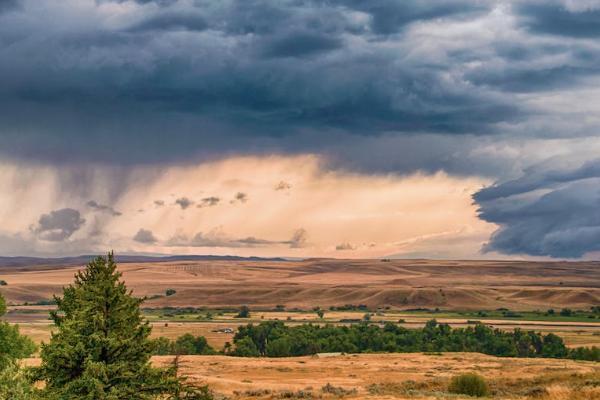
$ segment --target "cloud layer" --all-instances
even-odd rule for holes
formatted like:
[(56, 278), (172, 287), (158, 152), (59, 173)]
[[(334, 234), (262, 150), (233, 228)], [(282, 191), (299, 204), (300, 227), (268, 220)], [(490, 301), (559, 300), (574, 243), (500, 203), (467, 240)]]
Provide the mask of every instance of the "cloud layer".
[[(57, 162), (103, 162), (132, 163), (176, 162), (231, 152), (308, 151), (337, 153), (339, 141), (366, 145), (360, 138), (415, 135), (421, 132), (436, 135), (502, 135), (513, 129), (512, 137), (571, 134), (545, 121), (548, 110), (520, 96), (522, 92), (542, 94), (553, 88), (578, 88), (599, 75), (598, 43), (584, 39), (594, 37), (598, 10), (570, 8), (558, 2), (478, 2), (450, 0), (436, 2), (383, 0), (372, 4), (358, 1), (221, 1), (80, 1), (22, 0), (0, 14), (0, 96), (3, 141), (0, 155)], [(578, 134), (592, 135), (589, 121), (575, 123)], [(392, 155), (386, 155), (376, 167), (384, 170)]]
[(560, 159), (551, 165), (545, 164), (531, 168), (520, 178), (491, 186), (480, 191), (474, 195), (474, 199), (480, 206), (480, 218), (499, 225), (500, 229), (492, 235), (490, 242), (485, 246), (485, 250), (509, 254), (524, 254), (568, 258), (582, 257), (587, 253), (600, 250), (600, 160), (575, 167), (564, 166), (560, 169), (553, 168), (555, 164), (560, 164)]
[[(152, 193), (152, 200), (138, 198), (135, 205), (126, 199), (133, 192), (162, 179), (173, 168), (214, 165), (215, 160), (308, 154), (318, 157), (322, 171), (363, 174), (376, 181), (384, 174), (396, 177), (443, 172), (453, 177), (498, 183), (475, 194), (481, 219), (500, 226), (484, 250), (511, 254), (559, 257), (581, 257), (597, 251), (596, 172), (600, 142), (600, 3), (595, 0), (439, 1), (269, 0), (9, 0), (0, 3), (0, 167), (9, 170), (24, 168), (30, 171), (11, 181), (9, 190), (22, 194), (25, 205), (31, 197), (39, 200), (35, 215), (27, 215), (29, 230), (11, 217), (4, 228), (6, 244), (34, 234), (36, 240), (67, 244), (82, 240), (91, 246), (101, 242), (106, 227), (128, 219), (132, 209), (141, 217), (157, 212), (174, 213), (181, 219), (198, 212), (234, 210), (241, 213), (250, 211), (256, 195), (250, 188), (233, 184), (226, 190), (182, 190), (177, 193)], [(290, 241), (290, 233), (303, 226), (312, 242), (315, 230), (299, 222), (272, 233), (230, 231), (224, 242), (259, 246), (262, 240), (300, 249), (308, 243), (302, 234)], [(139, 223), (126, 234), (135, 245), (157, 246), (175, 235)], [(297, 187), (286, 175), (269, 182), (271, 194), (295, 197)], [(186, 231), (187, 242), (208, 243), (218, 222)], [(349, 253), (367, 246), (367, 239), (338, 237), (335, 245)], [(27, 189), (35, 171), (57, 171), (52, 181)], [(418, 234), (420, 247), (433, 240)], [(14, 200), (5, 194), (0, 209)], [(103, 190), (91, 186), (101, 179)]]

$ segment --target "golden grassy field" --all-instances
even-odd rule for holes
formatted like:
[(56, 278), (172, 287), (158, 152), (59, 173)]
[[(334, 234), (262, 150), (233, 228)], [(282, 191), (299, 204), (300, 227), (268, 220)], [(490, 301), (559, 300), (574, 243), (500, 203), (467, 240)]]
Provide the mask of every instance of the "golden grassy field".
[[(466, 399), (470, 398), (447, 393), (449, 380), (455, 375), (467, 372), (474, 372), (484, 377), (489, 384), (493, 399), (577, 400), (600, 400), (600, 364), (591, 362), (549, 359), (503, 358), (471, 353), (412, 354), (394, 354), (326, 355), (288, 358), (245, 358), (222, 356), (183, 356), (179, 358), (180, 374), (199, 384), (206, 384), (221, 397), (239, 400), (260, 399), (321, 399), (332, 399), (336, 398), (380, 400), (389, 399)], [(173, 363), (173, 356), (153, 357), (155, 365), (165, 366)], [(40, 359), (28, 359), (26, 365), (37, 365)]]
[[(394, 308), (437, 307), (444, 309), (496, 309), (502, 307), (519, 310), (527, 310), (568, 307), (576, 309), (587, 309), (591, 306), (600, 304), (600, 263), (594, 262), (454, 261), (410, 260), (394, 260), (387, 262), (376, 260), (312, 259), (301, 261), (194, 261), (139, 263), (124, 263), (119, 266), (125, 280), (138, 296), (162, 295), (167, 288), (176, 289), (176, 295), (149, 300), (144, 306), (151, 307), (178, 306), (237, 307), (244, 303), (254, 308), (271, 307), (280, 304), (289, 308), (309, 309), (315, 306), (325, 307), (348, 304), (364, 304), (370, 307), (389, 306)], [(78, 266), (38, 266), (34, 267), (3, 267), (0, 277), (9, 284), (1, 289), (9, 303), (18, 304), (49, 299), (72, 280)]]
[[(206, 383), (217, 392), (237, 399), (280, 398), (287, 396), (302, 398), (302, 393), (311, 392), (314, 397), (368, 399), (378, 400), (422, 398), (426, 399), (453, 398), (458, 396), (445, 394), (449, 379), (454, 375), (465, 372), (475, 372), (485, 377), (496, 399), (516, 399), (589, 400), (600, 399), (600, 365), (596, 363), (565, 360), (500, 358), (472, 353), (448, 353), (441, 355), (407, 354), (336, 355), (324, 357), (308, 357), (273, 359), (249, 359), (219, 356), (188, 356), (181, 359), (181, 373), (198, 382)], [(170, 358), (159, 358), (157, 362), (168, 362)], [(327, 385), (332, 388), (328, 394)]]

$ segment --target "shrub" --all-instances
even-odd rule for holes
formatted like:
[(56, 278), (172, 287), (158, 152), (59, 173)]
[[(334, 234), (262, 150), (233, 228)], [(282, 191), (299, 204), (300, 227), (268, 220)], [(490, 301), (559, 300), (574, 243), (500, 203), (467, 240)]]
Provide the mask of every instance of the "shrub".
[(6, 286), (7, 284), (8, 283), (4, 280), (0, 280), (0, 286)]
[(157, 355), (208, 355), (216, 353), (214, 349), (208, 344), (205, 337), (201, 336), (194, 336), (190, 333), (186, 333), (173, 341), (164, 337), (159, 337), (152, 340), (152, 354)]
[(256, 357), (260, 356), (258, 349), (255, 344), (250, 337), (246, 337), (236, 342), (236, 347), (233, 353), (235, 356), (246, 357)]
[(345, 389), (342, 387), (338, 387), (334, 386), (329, 383), (328, 383), (321, 388), (322, 393), (328, 394), (332, 394), (336, 396), (340, 397), (348, 395), (353, 395), (357, 393), (357, 390), (353, 388), (354, 389)]
[(12, 362), (0, 371), (0, 399), (23, 400), (28, 400), (39, 399), (37, 391), (28, 378), (24, 369), (19, 367), (18, 363)]
[(201, 336), (194, 337), (192, 334), (187, 333), (179, 337), (178, 337), (174, 343), (173, 348), (174, 354), (189, 355), (202, 355), (213, 354), (216, 352), (208, 344), (205, 337)]
[(566, 316), (568, 317), (573, 315), (573, 311), (571, 309), (567, 308), (563, 308), (560, 312), (561, 317), (562, 316)]
[(176, 290), (170, 288), (166, 290), (165, 293), (166, 296), (171, 296), (175, 294), (176, 294)]
[(159, 337), (152, 340), (152, 344), (153, 348), (152, 350), (152, 354), (157, 355), (168, 355), (172, 354), (172, 348), (173, 346), (171, 340), (165, 337)]
[[(28, 357), (36, 351), (36, 346), (29, 337), (20, 334), (18, 325), (12, 325), (4, 321), (0, 321), (0, 372), (2, 370), (18, 359)], [(0, 317), (6, 313), (6, 304), (3, 296), (0, 293)]]
[(266, 355), (269, 357), (284, 357), (288, 356), (291, 352), (292, 345), (287, 338), (280, 338), (269, 342), (266, 346)]
[(236, 318), (249, 318), (250, 316), (250, 310), (248, 306), (245, 305), (241, 307), (240, 310), (236, 316)]
[(481, 376), (474, 373), (466, 373), (453, 377), (448, 388), (449, 392), (457, 394), (462, 394), (477, 397), (483, 397), (489, 395), (489, 389), (485, 379)]

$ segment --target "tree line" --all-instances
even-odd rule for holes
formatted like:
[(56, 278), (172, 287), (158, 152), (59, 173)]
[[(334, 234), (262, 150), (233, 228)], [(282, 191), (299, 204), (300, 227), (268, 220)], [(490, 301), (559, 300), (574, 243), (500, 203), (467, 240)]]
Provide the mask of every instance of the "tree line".
[(569, 358), (596, 361), (600, 361), (600, 349), (596, 347), (571, 349), (567, 348), (560, 337), (551, 333), (545, 335), (532, 331), (525, 331), (517, 328), (512, 331), (494, 329), (480, 323), (466, 328), (452, 328), (447, 324), (439, 323), (435, 320), (429, 320), (423, 329), (407, 329), (388, 321), (383, 327), (366, 322), (347, 326), (308, 324), (289, 326), (280, 321), (262, 322), (258, 325), (250, 324), (240, 327), (234, 337), (235, 348), (231, 351), (232, 355), (250, 357), (278, 357), (301, 356), (325, 352), (362, 353), (393, 352), (475, 352), (504, 357), (532, 357)]

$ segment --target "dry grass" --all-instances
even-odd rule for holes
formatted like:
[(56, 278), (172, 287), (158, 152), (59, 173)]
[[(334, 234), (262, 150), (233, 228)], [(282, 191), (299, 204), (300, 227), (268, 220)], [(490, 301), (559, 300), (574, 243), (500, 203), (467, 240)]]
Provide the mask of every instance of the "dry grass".
[[(137, 295), (151, 295), (163, 294), (167, 288), (177, 289), (175, 296), (157, 298), (148, 302), (147, 306), (190, 306), (237, 307), (241, 304), (248, 304), (252, 307), (273, 307), (278, 304), (306, 309), (315, 306), (327, 307), (331, 305), (364, 304), (373, 307), (387, 305), (406, 308), (417, 307), (464, 309), (493, 309), (501, 307), (524, 310), (567, 307), (584, 309), (600, 303), (600, 268), (594, 262), (567, 263), (563, 262), (549, 263), (544, 262), (396, 260), (384, 263), (378, 260), (355, 260), (321, 259), (289, 262), (207, 261), (121, 264), (120, 268), (127, 283)], [(9, 284), (1, 290), (9, 301), (14, 303), (33, 302), (49, 298), (72, 280), (77, 267), (5, 268), (0, 275)]]
[[(207, 384), (221, 396), (237, 400), (264, 399), (332, 399), (336, 398), (381, 400), (402, 399), (469, 399), (448, 393), (448, 383), (453, 376), (469, 372), (476, 372), (487, 380), (494, 399), (569, 400), (600, 400), (600, 363), (547, 359), (519, 359), (501, 358), (470, 353), (447, 353), (440, 355), (408, 354), (377, 354), (345, 355), (330, 357), (264, 358), (243, 358), (220, 356), (185, 356), (180, 358), (181, 374), (189, 377), (192, 382)], [(154, 357), (155, 365), (168, 365), (173, 361), (171, 356)], [(26, 364), (34, 365), (40, 362), (36, 359), (29, 359)]]
[[(307, 357), (272, 359), (249, 359), (219, 356), (182, 358), (182, 373), (196, 381), (208, 383), (217, 392), (239, 399), (263, 398), (274, 399), (284, 393), (288, 395), (311, 392), (314, 399), (332, 397), (381, 399), (438, 398), (461, 398), (447, 393), (448, 382), (452, 376), (470, 371), (486, 377), (495, 399), (528, 399), (559, 400), (565, 392), (572, 396), (568, 399), (600, 399), (600, 365), (596, 363), (548, 359), (512, 359), (465, 353), (448, 353), (440, 355), (408, 354), (379, 354), (345, 355), (325, 358)], [(158, 363), (168, 363), (169, 357), (157, 358)]]

